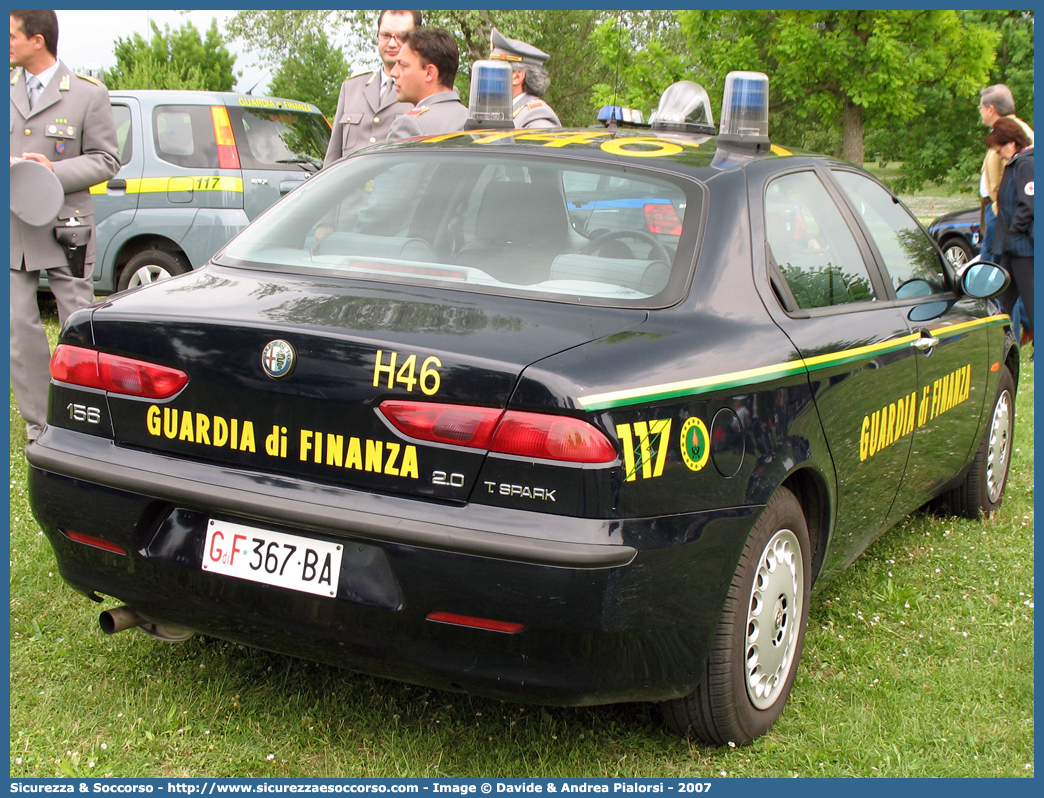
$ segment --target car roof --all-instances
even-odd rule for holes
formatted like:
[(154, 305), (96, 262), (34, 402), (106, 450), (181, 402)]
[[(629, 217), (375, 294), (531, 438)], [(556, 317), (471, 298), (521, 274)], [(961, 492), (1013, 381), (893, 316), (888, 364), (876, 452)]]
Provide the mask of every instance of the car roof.
[(372, 145), (349, 157), (403, 149), (460, 152), (483, 151), (490, 147), (498, 154), (580, 157), (687, 173), (706, 178), (711, 167), (715, 173), (756, 160), (804, 157), (834, 161), (827, 156), (777, 145), (759, 149), (728, 144), (719, 149), (717, 136), (654, 132), (648, 129), (622, 128), (616, 130), (594, 127), (590, 128), (563, 128), (496, 130), (471, 130), (412, 139), (405, 141)]
[(134, 98), (147, 105), (179, 103), (189, 105), (211, 105), (220, 104), (247, 107), (255, 107), (302, 111), (319, 114), (321, 112), (315, 105), (301, 101), (284, 98), (260, 96), (231, 92), (219, 92), (199, 90), (116, 90), (109, 91), (111, 98)]

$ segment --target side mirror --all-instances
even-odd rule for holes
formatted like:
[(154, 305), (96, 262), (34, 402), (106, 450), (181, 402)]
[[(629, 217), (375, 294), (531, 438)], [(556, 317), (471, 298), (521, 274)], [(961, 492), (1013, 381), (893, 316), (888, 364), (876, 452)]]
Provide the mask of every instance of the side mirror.
[(984, 261), (980, 261), (969, 266), (962, 274), (960, 280), (960, 286), (963, 293), (968, 296), (979, 299), (988, 299), (996, 296), (1004, 291), (1010, 283), (1010, 276), (1004, 268), (994, 263)]

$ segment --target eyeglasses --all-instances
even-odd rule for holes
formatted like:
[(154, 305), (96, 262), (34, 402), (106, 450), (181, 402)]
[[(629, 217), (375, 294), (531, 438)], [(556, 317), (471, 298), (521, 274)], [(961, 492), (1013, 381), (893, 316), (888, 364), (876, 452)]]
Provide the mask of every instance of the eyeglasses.
[(393, 39), (401, 44), (404, 40), (403, 38), (405, 34), (401, 32), (399, 33), (393, 33), (385, 31), (382, 31), (377, 34), (377, 39), (382, 43), (386, 44)]

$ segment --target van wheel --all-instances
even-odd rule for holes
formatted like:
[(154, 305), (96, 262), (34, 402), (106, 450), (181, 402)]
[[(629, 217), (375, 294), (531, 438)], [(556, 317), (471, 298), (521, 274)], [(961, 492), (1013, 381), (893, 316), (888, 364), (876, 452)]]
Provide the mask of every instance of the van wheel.
[(1015, 394), (1014, 381), (1010, 371), (1006, 366), (1001, 373), (997, 395), (989, 421), (978, 450), (963, 483), (952, 490), (947, 497), (950, 510), (955, 515), (971, 518), (993, 514), (1001, 505), (1010, 467), (1014, 429), (1015, 407)]
[(160, 281), (190, 271), (191, 267), (182, 256), (160, 250), (146, 250), (131, 258), (121, 272), (117, 290), (121, 291)]
[(768, 732), (781, 714), (795, 679), (804, 641), (811, 584), (810, 545), (806, 521), (800, 505), (793, 493), (782, 487), (773, 495), (750, 535), (732, 582), (699, 684), (690, 695), (660, 704), (667, 727), (680, 735), (718, 745), (745, 745)]

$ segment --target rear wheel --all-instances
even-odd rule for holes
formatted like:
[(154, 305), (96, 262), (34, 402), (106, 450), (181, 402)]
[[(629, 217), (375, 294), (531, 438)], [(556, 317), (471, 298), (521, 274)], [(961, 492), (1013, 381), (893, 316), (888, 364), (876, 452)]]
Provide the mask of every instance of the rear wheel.
[(191, 266), (183, 256), (161, 250), (145, 250), (131, 258), (120, 274), (118, 290), (122, 291), (155, 282), (190, 271)]
[(1009, 369), (1005, 367), (1002, 372), (998, 392), (988, 426), (964, 482), (949, 493), (948, 499), (951, 512), (964, 517), (976, 518), (983, 514), (990, 515), (1000, 507), (1008, 476), (1012, 448), (1015, 412), (1015, 391), (1013, 378)]
[(791, 491), (781, 487), (772, 497), (749, 538), (731, 584), (704, 672), (697, 688), (689, 695), (660, 705), (667, 725), (678, 734), (716, 744), (748, 744), (768, 731), (779, 718), (791, 690), (803, 646), (811, 583), (809, 535), (802, 508)]

